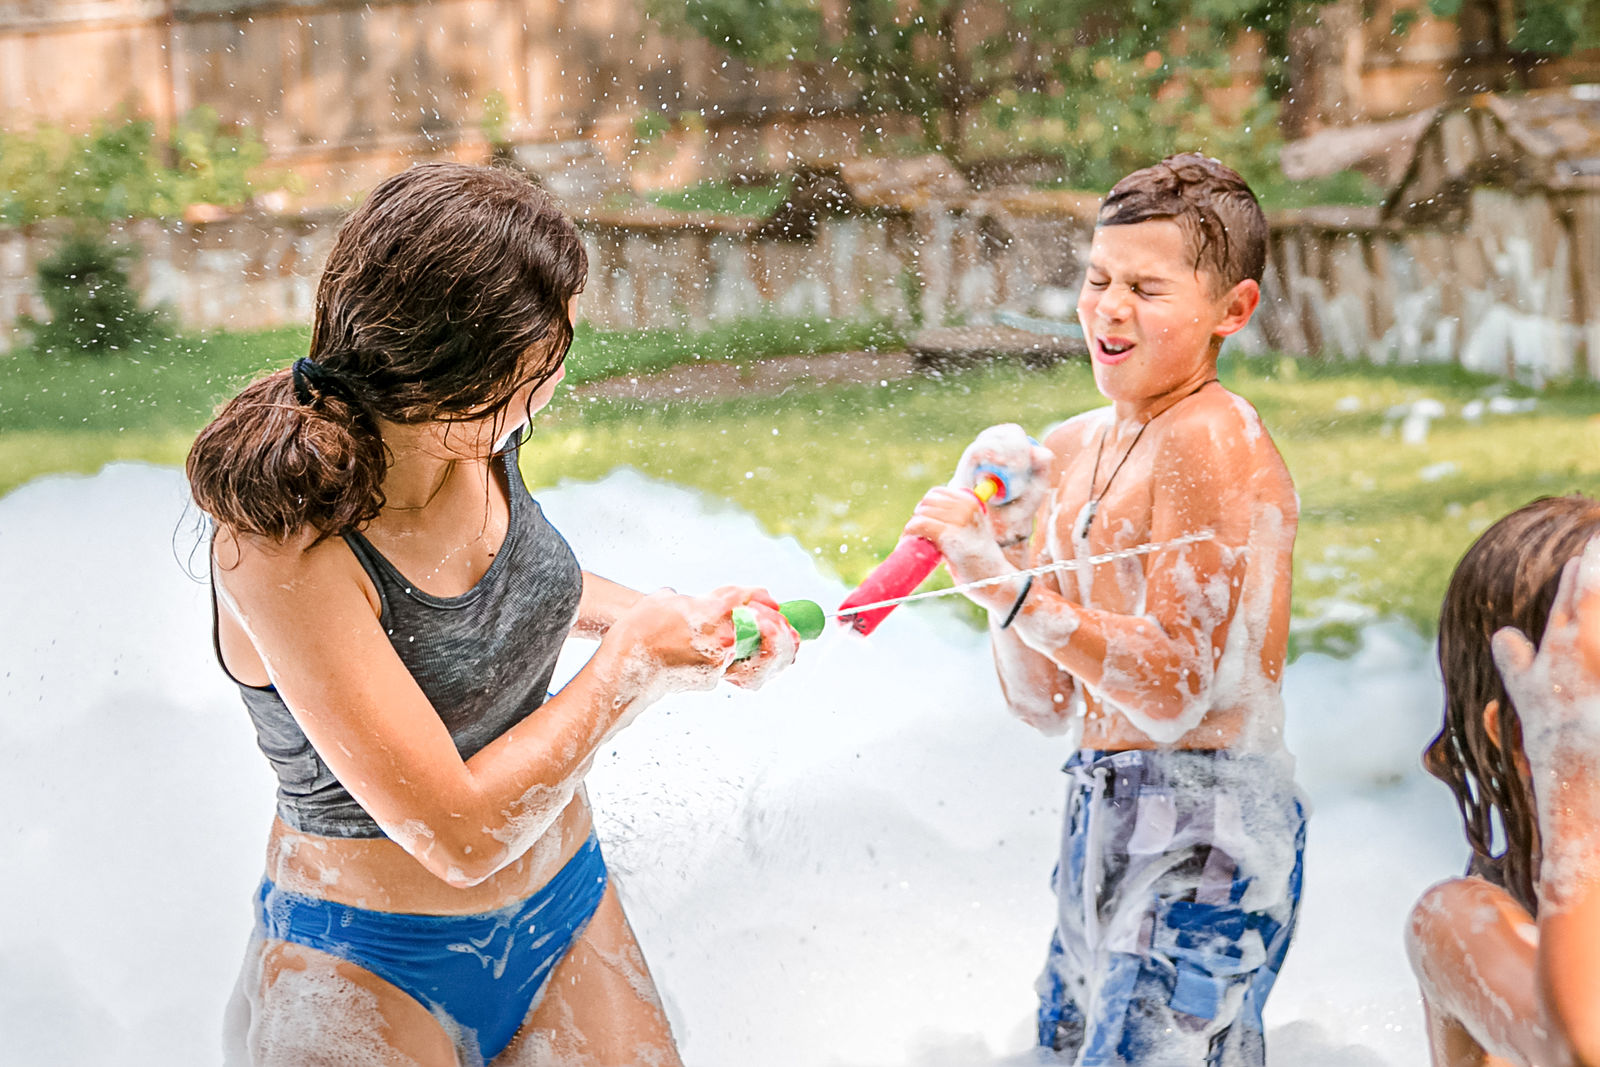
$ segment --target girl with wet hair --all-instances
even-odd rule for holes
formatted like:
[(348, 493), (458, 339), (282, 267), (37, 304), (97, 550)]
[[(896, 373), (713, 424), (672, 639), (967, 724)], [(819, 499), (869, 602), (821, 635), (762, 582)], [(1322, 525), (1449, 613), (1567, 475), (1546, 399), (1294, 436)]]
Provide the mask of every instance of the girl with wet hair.
[(1424, 753), (1426, 769), (1450, 786), (1460, 809), (1472, 855), (1468, 875), (1429, 888), (1411, 912), (1406, 945), (1421, 987), (1435, 1067), (1512, 1064), (1539, 1067), (1600, 1063), (1600, 780), (1600, 503), (1579, 495), (1537, 500), (1495, 523), (1469, 549), (1454, 573), (1441, 610), (1439, 656), (1447, 698), (1443, 728)]
[[(197, 438), (186, 466), (196, 503), (211, 517), (217, 656), (238, 687), (280, 785), (253, 937), (227, 1023), (228, 1063), (678, 1064), (661, 1003), (603, 864), (582, 782), (597, 749), (650, 703), (675, 690), (712, 688), (722, 679), (752, 688), (793, 659), (797, 639), (764, 590), (728, 587), (704, 597), (638, 593), (585, 572), (520, 480), (517, 449), (561, 379), (587, 260), (575, 227), (537, 186), (507, 170), (429, 163), (383, 181), (341, 227), (319, 284), (310, 355), (244, 389)], [(547, 692), (562, 643), (572, 633), (600, 640), (593, 657), (557, 695)], [(744, 603), (756, 611), (765, 641), (758, 655), (734, 664), (731, 609)]]

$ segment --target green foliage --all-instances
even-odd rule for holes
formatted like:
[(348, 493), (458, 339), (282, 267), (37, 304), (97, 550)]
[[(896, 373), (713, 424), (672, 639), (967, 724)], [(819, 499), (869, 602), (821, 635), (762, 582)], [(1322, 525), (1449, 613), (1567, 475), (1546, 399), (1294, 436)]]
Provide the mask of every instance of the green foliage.
[(228, 128), (210, 108), (194, 108), (179, 121), (164, 144), (158, 141), (154, 124), (146, 119), (97, 124), (89, 131), (77, 134), (42, 124), (27, 132), (0, 131), (0, 225), (18, 225), (54, 216), (107, 221), (138, 217), (174, 217), (192, 204), (205, 203), (231, 207), (243, 205), (257, 192), (286, 185), (287, 178), (252, 175), (265, 159), (265, 149), (250, 130)]
[(633, 125), (634, 138), (642, 144), (649, 144), (658, 140), (672, 129), (672, 118), (659, 112), (647, 111), (636, 118)]
[(1207, 103), (1199, 78), (1177, 78), (1165, 64), (1094, 54), (1087, 48), (1076, 50), (1065, 65), (1064, 85), (1048, 93), (1003, 92), (985, 112), (1009, 149), (1060, 154), (1064, 167), (1064, 186), (1102, 191), (1132, 171), (1178, 152), (1201, 151), (1227, 162), (1258, 189), (1285, 185), (1277, 160), (1281, 141), (1277, 128), (1278, 104), (1259, 89), (1236, 120), (1220, 114)]
[(820, 0), (653, 0), (652, 12), (671, 28), (700, 36), (717, 47), (760, 68), (781, 68), (808, 63), (836, 78), (842, 76), (855, 91), (859, 107), (916, 116), (922, 126), (922, 147), (961, 154), (965, 118), (976, 105), (1020, 78), (1043, 72), (1047, 54), (1076, 38), (1077, 28), (1058, 16), (1053, 5), (1035, 0), (1015, 0), (995, 6), (1000, 19), (970, 19), (967, 0), (848, 0), (836, 18), (824, 20)]
[(69, 355), (80, 353), (99, 355), (140, 347), (164, 332), (165, 318), (159, 311), (142, 309), (125, 266), (133, 256), (132, 250), (115, 247), (96, 234), (81, 231), (66, 238), (55, 254), (38, 264), (39, 291), (51, 317), (44, 323), (23, 315), (18, 323), (29, 336), (32, 348), (40, 354)]
[(1515, 31), (1508, 44), (1512, 50), (1553, 55), (1566, 55), (1572, 51), (1579, 40), (1582, 32), (1586, 6), (1592, 10), (1593, 4), (1526, 3), (1516, 22)]
[(822, 20), (818, 5), (810, 0), (689, 0), (685, 3), (675, 4), (663, 1), (652, 5), (652, 12), (680, 28), (687, 29), (730, 54), (762, 68), (815, 59), (822, 44)]
[(1316, 179), (1290, 180), (1279, 171), (1251, 181), (1252, 190), (1266, 210), (1296, 209), (1317, 205), (1376, 205), (1382, 201), (1383, 191), (1371, 178), (1357, 171), (1347, 170)]
[[(1591, 0), (1513, 0), (1504, 6), (1497, 0), (1470, 0), (1477, 7), (1489, 6), (1490, 23), (1499, 27), (1499, 45), (1511, 51), (1530, 55), (1563, 56), (1581, 49), (1600, 47), (1600, 5)], [(1428, 9), (1433, 16), (1444, 19), (1458, 19), (1469, 0), (1428, 0)]]
[[(667, 25), (692, 33), (761, 68), (811, 64), (828, 77), (848, 79), (862, 108), (913, 115), (921, 122), (923, 148), (966, 155), (968, 130), (1008, 132), (1033, 119), (1058, 121), (1034, 125), (1025, 132), (1035, 139), (1048, 127), (1056, 131), (1051, 147), (1064, 145), (1076, 170), (1108, 148), (1125, 158), (1160, 159), (1163, 153), (1148, 138), (1174, 144), (1173, 121), (1192, 140), (1269, 139), (1274, 113), (1243, 135), (1232, 135), (1213, 122), (1211, 130), (1194, 131), (1210, 119), (1192, 108), (1199, 81), (1227, 76), (1229, 46), (1241, 30), (1253, 31), (1263, 39), (1264, 101), (1276, 100), (1286, 91), (1290, 24), (1329, 0), (1142, 0), (1110, 5), (1101, 0), (1000, 0), (972, 19), (970, 0), (847, 0), (826, 20), (820, 0), (689, 0), (685, 5), (656, 0), (654, 10)], [(1175, 61), (1161, 58), (1181, 41), (1182, 55)], [(1110, 164), (1096, 178), (1128, 169)], [(1080, 137), (1079, 122), (1091, 127)]]

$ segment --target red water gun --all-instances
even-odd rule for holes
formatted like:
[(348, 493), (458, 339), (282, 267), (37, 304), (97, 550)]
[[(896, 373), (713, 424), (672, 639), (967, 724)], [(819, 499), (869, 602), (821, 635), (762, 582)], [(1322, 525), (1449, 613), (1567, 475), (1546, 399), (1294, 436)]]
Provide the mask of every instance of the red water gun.
[[(941, 562), (942, 554), (936, 545), (921, 536), (903, 536), (896, 547), (843, 602), (835, 614), (840, 622), (864, 636), (870, 634), (898, 604), (880, 602), (900, 599), (915, 590)], [(1012, 481), (1024, 472), (1009, 471), (985, 463), (977, 468), (971, 490), (986, 510), (989, 503), (1002, 504), (1013, 498)], [(864, 611), (851, 611), (855, 606), (881, 604)]]

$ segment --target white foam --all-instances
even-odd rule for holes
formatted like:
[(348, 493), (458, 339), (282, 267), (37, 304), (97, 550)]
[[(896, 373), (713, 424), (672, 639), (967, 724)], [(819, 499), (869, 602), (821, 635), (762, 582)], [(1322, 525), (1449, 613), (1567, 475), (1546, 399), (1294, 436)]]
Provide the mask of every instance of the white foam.
[[(601, 752), (588, 779), (607, 856), (689, 1062), (703, 1064), (974, 1066), (1031, 1063), (1032, 990), (1055, 908), (1047, 885), (1058, 838), (1066, 743), (1019, 724), (1003, 708), (985, 639), (940, 603), (903, 607), (867, 640), (833, 630), (757, 695), (732, 689), (671, 696), (641, 716)], [(0, 881), (0, 1032), (18, 1062), (143, 1065), (217, 1062), (223, 1014), (246, 944), (274, 788), (236, 694), (212, 661), (207, 595), (175, 562), (171, 538), (185, 501), (178, 471), (116, 464), (94, 478), (49, 477), (0, 499), (0, 579), (11, 607), (0, 618), (0, 822), (11, 876)], [(1462, 868), (1466, 852), (1447, 790), (1421, 776), (1416, 757), (1441, 707), (1427, 645), (1405, 632), (1375, 627), (1354, 660), (1305, 656), (1286, 671), (1287, 739), (1313, 803), (1302, 925), (1267, 1013), (1273, 1067), (1405, 1067), (1426, 1061), (1421, 1014), (1401, 941), (1407, 910), (1425, 886)], [(846, 590), (793, 541), (769, 537), (749, 515), (623, 471), (599, 483), (540, 492), (540, 501), (588, 568), (629, 584), (700, 592), (735, 581), (836, 605)], [(585, 647), (575, 642), (563, 670), (575, 671)]]

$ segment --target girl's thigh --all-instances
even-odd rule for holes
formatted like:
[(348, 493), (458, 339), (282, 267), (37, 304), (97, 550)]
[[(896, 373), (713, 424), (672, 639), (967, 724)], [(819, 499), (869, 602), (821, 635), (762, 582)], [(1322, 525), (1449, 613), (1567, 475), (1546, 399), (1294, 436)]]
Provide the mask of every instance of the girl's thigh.
[(568, 953), (552, 972), (541, 1001), (532, 1010), (515, 1040), (494, 1063), (501, 1067), (682, 1067), (657, 990), (612, 884), (608, 885), (597, 911)]
[(432, 1014), (410, 995), (359, 966), (310, 947), (274, 940), (252, 942), (228, 1018), (228, 1062), (269, 1067), (457, 1067), (458, 1059), (453, 1041)]

